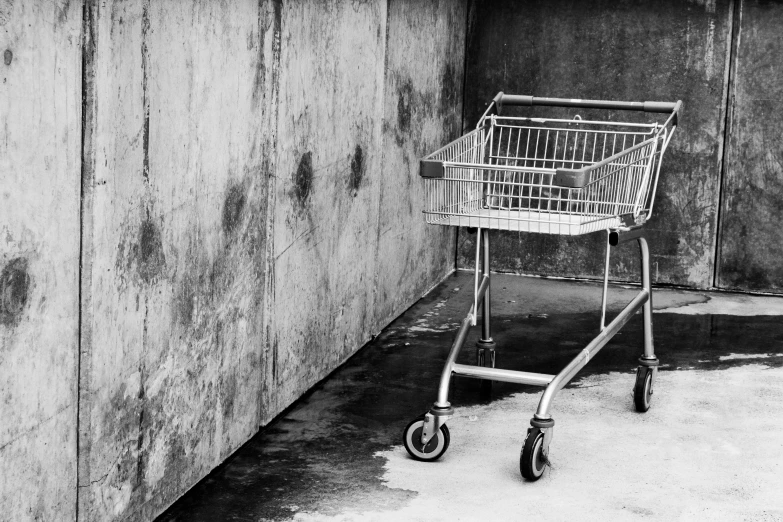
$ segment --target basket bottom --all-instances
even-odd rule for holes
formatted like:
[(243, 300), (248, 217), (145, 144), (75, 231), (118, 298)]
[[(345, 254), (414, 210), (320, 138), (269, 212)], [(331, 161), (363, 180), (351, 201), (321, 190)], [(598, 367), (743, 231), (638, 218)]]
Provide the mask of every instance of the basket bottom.
[(617, 228), (621, 226), (621, 219), (617, 216), (607, 216), (529, 211), (513, 211), (494, 209), (481, 209), (468, 214), (428, 215), (428, 223), (449, 226), (493, 229), (535, 233), (562, 235), (579, 235), (607, 229)]

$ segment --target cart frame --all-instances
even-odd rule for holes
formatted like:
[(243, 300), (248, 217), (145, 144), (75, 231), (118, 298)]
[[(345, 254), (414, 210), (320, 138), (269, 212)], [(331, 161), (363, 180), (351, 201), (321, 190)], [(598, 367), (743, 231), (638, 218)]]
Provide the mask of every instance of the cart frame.
[[(447, 200), (447, 212), (433, 211), (432, 205), (425, 211), (429, 222), (452, 226), (473, 226), (477, 229), (474, 290), (474, 302), (459, 328), (441, 374), (437, 399), (427, 413), (409, 424), (404, 433), (405, 447), (417, 460), (436, 460), (447, 449), (449, 438), (446, 422), (455, 413), (448, 397), (452, 375), (457, 375), (490, 381), (500, 381), (537, 386), (545, 388), (530, 424), (520, 457), (520, 470), (525, 479), (538, 480), (547, 466), (554, 425), (550, 410), (553, 399), (639, 310), (643, 310), (644, 332), (643, 353), (639, 359), (634, 394), (636, 411), (648, 411), (659, 361), (654, 352), (652, 325), (652, 291), (650, 273), (649, 251), (643, 228), (652, 211), (662, 157), (677, 125), (682, 103), (579, 100), (509, 95), (500, 92), (493, 100), (474, 131), (445, 146), (421, 161), (421, 177), (444, 181), (452, 168), (457, 174), (455, 183), (478, 183), (482, 188), (483, 208), (491, 207), (487, 195), (493, 182), (502, 188), (504, 197), (517, 203), (496, 221), (480, 215), (475, 222)], [(638, 183), (639, 194), (631, 194), (632, 205), (612, 216), (595, 219), (581, 211), (582, 225), (596, 223), (606, 232), (606, 249), (599, 334), (556, 375), (495, 368), (495, 343), (491, 335), (490, 262), (489, 229), (521, 230), (518, 222), (528, 220), (524, 225), (531, 232), (582, 234), (595, 231), (593, 227), (565, 228), (549, 214), (541, 218), (540, 203), (546, 186), (568, 189), (567, 201), (571, 202), (603, 166), (618, 164), (627, 171), (631, 163), (623, 164), (621, 158), (644, 146), (653, 146), (646, 165), (636, 160), (642, 181)], [(637, 143), (599, 161), (575, 161), (576, 149), (567, 168), (562, 161), (540, 166), (525, 160), (525, 166), (486, 163), (487, 131), (491, 138), (503, 107), (510, 105), (532, 105), (642, 111), (670, 114), (663, 124), (635, 125), (651, 128), (649, 140)], [(641, 290), (617, 316), (606, 325), (606, 311), (610, 254), (612, 248), (634, 239), (639, 245), (641, 268)], [(481, 334), (477, 344), (477, 365), (457, 364), (457, 360), (471, 327), (476, 324), (480, 309)], [(460, 146), (464, 157), (466, 139), (478, 144), (479, 162), (474, 152), (471, 161), (455, 161), (443, 152)], [(477, 178), (473, 171), (468, 179), (460, 174), (482, 168), (485, 172), (504, 171), (503, 177), (488, 181), (487, 174)], [(539, 204), (538, 225), (519, 204)], [(528, 196), (523, 196), (523, 184), (503, 183), (509, 174), (529, 182), (524, 186)], [(539, 123), (569, 121), (518, 118)], [(428, 202), (433, 203), (433, 196), (428, 193)], [(514, 212), (524, 217), (515, 220)], [(550, 227), (542, 231), (542, 222)], [(507, 189), (512, 184), (516, 192)]]

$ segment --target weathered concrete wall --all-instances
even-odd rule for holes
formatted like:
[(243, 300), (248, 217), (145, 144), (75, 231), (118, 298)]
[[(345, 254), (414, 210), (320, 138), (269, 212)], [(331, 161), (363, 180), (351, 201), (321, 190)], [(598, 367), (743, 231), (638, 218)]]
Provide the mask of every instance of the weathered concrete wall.
[(723, 190), (717, 287), (783, 293), (783, 234), (780, 223), (783, 216), (783, 95), (783, 4), (775, 2), (751, 1), (740, 2), (737, 12), (734, 59), (730, 92), (729, 132)]
[(233, 2), (230, 8), (208, 0), (190, 3), (135, 1), (93, 3), (86, 25), (92, 38), (86, 49), (86, 105), (92, 114), (86, 134), (84, 243), (90, 257), (84, 268), (79, 477), (79, 518), (85, 520), (150, 520), (257, 431), (261, 417), (259, 406), (263, 366), (268, 180), (275, 175), (272, 163), (275, 54), (277, 31), (277, 5), (254, 1)]
[[(88, 47), (86, 161), (84, 248), (89, 260), (84, 272), (79, 516), (84, 520), (151, 519), (233, 451), (255, 431), (324, 377), (453, 268), (454, 231), (425, 231), (418, 203), (422, 196), (416, 159), (421, 150), (452, 138), (459, 130), (465, 3), (395, 4), (387, 24), (388, 3), (245, 2), (228, 10), (206, 0), (189, 6), (143, 1), (102, 3), (88, 11), (92, 42)], [(381, 222), (417, 231), (413, 244), (421, 259), (410, 258), (408, 242), (398, 240), (399, 248), (380, 252)], [(386, 280), (376, 274), (408, 255), (404, 281)], [(411, 53), (426, 54), (435, 68), (411, 67), (404, 58)], [(439, 250), (423, 255), (432, 240), (439, 241)], [(386, 87), (400, 83), (392, 98), (384, 96)], [(377, 286), (384, 288), (380, 312)]]
[(423, 226), (417, 157), (459, 134), (461, 118), (466, 2), (239, 2), (228, 8), (209, 1), (190, 2), (111, 1), (29, 8), (18, 2), (0, 2), (5, 54), (4, 77), (9, 100), (4, 111), (3, 188), (2, 313), (3, 451), (2, 513), (15, 519), (150, 520), (224, 459), (258, 429), (348, 357), (453, 268), (454, 231)]
[(385, 1), (355, 3), (291, 2), (283, 4), (278, 121), (277, 172), (270, 190), (274, 190), (274, 284), (272, 290), (271, 367), (267, 367), (264, 422), (269, 420), (359, 348), (374, 334), (374, 295), (372, 287), (377, 239), (382, 97), (386, 15)]
[[(496, 91), (543, 96), (598, 99), (684, 101), (684, 116), (663, 162), (653, 218), (648, 225), (654, 282), (712, 287), (725, 110), (725, 96), (732, 14), (729, 0), (701, 2), (636, 0), (624, 2), (579, 2), (568, 0), (549, 2), (495, 0), (483, 3), (473, 11), (469, 30), (468, 61), (466, 76), (466, 126), (473, 126)], [(597, 277), (602, 273), (605, 236), (600, 234), (571, 238), (533, 234), (492, 233), (494, 270), (550, 275)], [(638, 253), (634, 247), (617, 249), (613, 255), (612, 276), (621, 279), (638, 278)], [(459, 267), (472, 266), (474, 236), (460, 233)], [(633, 117), (620, 113), (615, 117)]]
[(453, 229), (427, 225), (421, 211), (425, 207), (423, 182), (419, 175), (418, 160), (458, 136), (461, 129), (466, 11), (466, 2), (428, 2), (397, 0), (389, 2), (382, 146), (383, 162), (380, 174), (380, 207), (378, 229), (378, 263), (375, 274), (375, 318), (376, 331), (386, 325), (454, 268), (455, 233)]
[(292, 2), (284, 6), (282, 20), (280, 98), (278, 123), (277, 174), (274, 184), (274, 234), (271, 300), (271, 363), (267, 368), (262, 420), (269, 420), (351, 355), (453, 268), (454, 231), (426, 229), (422, 215), (423, 187), (418, 175), (418, 156), (458, 135), (460, 123), (465, 2), (378, 2), (354, 3)]
[(77, 377), (79, 297), (79, 194), (81, 122), (81, 2), (29, 2), (0, 1), (0, 215), (0, 520), (73, 520), (76, 506)]

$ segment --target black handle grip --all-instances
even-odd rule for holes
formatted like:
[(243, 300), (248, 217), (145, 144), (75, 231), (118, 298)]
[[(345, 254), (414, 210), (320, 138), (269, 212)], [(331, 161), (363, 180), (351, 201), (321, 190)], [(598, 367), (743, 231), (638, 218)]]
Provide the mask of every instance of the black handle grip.
[(681, 100), (675, 103), (667, 102), (638, 102), (572, 99), (537, 97), (525, 95), (506, 95), (502, 91), (497, 94), (493, 100), (497, 108), (497, 113), (500, 114), (504, 105), (529, 106), (546, 106), (592, 108), (604, 109), (627, 110), (662, 113), (678, 113), (681, 107)]

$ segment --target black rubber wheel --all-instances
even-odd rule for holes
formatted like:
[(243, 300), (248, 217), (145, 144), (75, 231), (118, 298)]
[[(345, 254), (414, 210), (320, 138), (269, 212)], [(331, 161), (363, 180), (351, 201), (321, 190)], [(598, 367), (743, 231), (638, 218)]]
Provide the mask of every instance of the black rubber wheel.
[(544, 433), (538, 428), (529, 428), (520, 456), (520, 471), (522, 476), (529, 481), (537, 481), (543, 474), (548, 462), (543, 452), (544, 448)]
[(438, 431), (428, 442), (424, 447), (421, 442), (421, 435), (424, 424), (424, 417), (419, 417), (407, 425), (403, 433), (403, 442), (406, 449), (413, 459), (421, 461), (434, 461), (441, 457), (449, 447), (450, 439), (449, 429), (446, 425), (441, 426)]
[(637, 412), (645, 412), (649, 410), (651, 402), (651, 397), (653, 392), (652, 385), (652, 381), (653, 369), (649, 367), (641, 366), (637, 370), (636, 380), (634, 388), (634, 399), (635, 407)]

